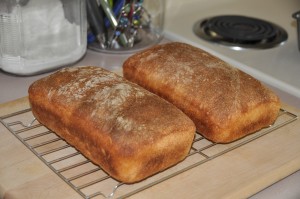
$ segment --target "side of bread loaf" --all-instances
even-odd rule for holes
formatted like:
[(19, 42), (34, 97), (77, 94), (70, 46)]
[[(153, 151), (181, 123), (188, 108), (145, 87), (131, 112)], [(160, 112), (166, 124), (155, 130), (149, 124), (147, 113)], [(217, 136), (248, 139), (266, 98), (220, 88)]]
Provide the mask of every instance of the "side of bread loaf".
[(130, 57), (123, 63), (123, 74), (125, 78), (142, 86), (150, 91), (155, 93), (174, 104), (189, 116), (195, 123), (198, 131), (204, 136), (213, 142), (222, 143), (228, 143), (243, 137), (273, 123), (277, 117), (280, 107), (279, 98), (272, 92), (251, 76), (233, 67), (216, 57), (200, 49), (184, 43), (173, 42), (153, 47)]
[(96, 164), (100, 165), (102, 169), (117, 180), (127, 183), (132, 183), (144, 179), (177, 163), (185, 158), (189, 151), (194, 137), (195, 125), (186, 115), (172, 104), (115, 74), (98, 67), (77, 67), (63, 69), (49, 76), (35, 82), (29, 87), (29, 98), (33, 114), (40, 122), (63, 138)]

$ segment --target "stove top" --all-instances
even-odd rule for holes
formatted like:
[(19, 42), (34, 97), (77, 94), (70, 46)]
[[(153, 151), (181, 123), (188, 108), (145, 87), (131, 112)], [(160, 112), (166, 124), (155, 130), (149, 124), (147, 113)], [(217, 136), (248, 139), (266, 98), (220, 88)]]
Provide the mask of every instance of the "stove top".
[[(285, 1), (279, 0), (264, 0), (266, 1), (254, 0), (250, 1), (246, 0), (222, 0), (218, 1), (202, 0), (189, 0), (185, 1), (173, 0), (167, 4), (167, 8), (165, 24), (165, 36), (171, 40), (185, 42), (207, 51), (249, 74), (273, 88), (275, 88), (294, 97), (298, 107), (300, 107), (300, 53), (298, 49), (297, 28), (296, 20), (291, 15), (300, 9), (300, 0), (294, 0)], [(275, 44), (271, 47), (269, 46), (262, 48), (247, 47), (246, 44), (251, 43), (256, 40), (252, 38), (248, 41), (242, 44), (243, 47), (234, 48), (238, 44), (229, 44), (228, 42), (218, 43), (212, 42), (207, 39), (203, 39), (194, 33), (195, 26), (201, 26), (201, 24), (213, 18), (213, 16), (245, 16), (256, 19), (265, 21), (285, 30), (287, 37), (284, 33), (278, 33), (283, 36), (283, 41), (275, 39)], [(251, 29), (251, 25), (234, 25), (230, 24), (229, 26), (234, 26), (238, 29)], [(218, 33), (218, 27), (211, 30), (205, 30), (211, 34)], [(257, 43), (263, 43), (267, 40), (273, 40), (274, 36), (272, 32), (267, 39)], [(233, 40), (231, 33), (226, 33), (225, 36)], [(282, 101), (295, 105), (284, 99)]]
[(196, 35), (203, 39), (232, 47), (233, 49), (248, 48), (255, 48), (260, 49), (271, 48), (281, 44), (286, 41), (288, 37), (287, 33), (284, 29), (277, 25), (273, 23), (263, 20), (251, 17), (244, 16), (238, 15), (221, 15), (197, 21), (194, 26), (193, 30)]

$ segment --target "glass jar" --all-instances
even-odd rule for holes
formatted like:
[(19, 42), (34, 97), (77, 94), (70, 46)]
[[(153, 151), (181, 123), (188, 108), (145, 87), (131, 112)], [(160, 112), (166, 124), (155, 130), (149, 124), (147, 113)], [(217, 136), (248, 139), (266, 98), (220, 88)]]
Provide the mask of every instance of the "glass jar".
[(85, 54), (87, 42), (86, 38), (87, 34), (86, 9), (84, 0), (0, 0), (0, 68), (4, 71), (19, 75), (30, 75), (40, 73), (71, 64), (79, 60)]
[[(98, 0), (98, 10), (89, 10), (89, 5), (87, 5), (88, 12), (87, 13), (87, 17), (89, 26), (88, 39), (88, 48), (96, 51), (112, 53), (131, 53), (143, 49), (160, 42), (163, 36), (165, 9), (165, 0), (133, 0), (135, 1), (117, 0), (112, 1), (106, 0)], [(96, 16), (89, 16), (92, 12)], [(92, 20), (98, 17), (97, 22)], [(96, 6), (91, 5), (90, 8), (94, 8)]]

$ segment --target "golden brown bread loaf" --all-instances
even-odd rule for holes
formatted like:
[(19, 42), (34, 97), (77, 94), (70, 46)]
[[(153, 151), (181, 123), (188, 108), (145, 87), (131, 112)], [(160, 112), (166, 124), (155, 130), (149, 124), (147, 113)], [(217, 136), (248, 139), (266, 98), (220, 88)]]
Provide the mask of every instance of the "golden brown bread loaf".
[(101, 166), (103, 170), (116, 179), (126, 183), (136, 182), (148, 177), (177, 163), (185, 158), (189, 151), (194, 137), (195, 125), (186, 115), (172, 104), (115, 74), (98, 67), (77, 67), (63, 69), (47, 77), (33, 83), (29, 89), (29, 98), (34, 116), (44, 125), (55, 132), (80, 151), (93, 162)]
[(227, 143), (238, 139), (256, 131), (273, 123), (277, 117), (280, 107), (279, 99), (276, 95), (261, 84), (260, 82), (249, 75), (233, 67), (216, 57), (202, 50), (187, 44), (174, 42), (155, 46), (142, 52), (136, 54), (128, 58), (123, 65), (123, 76), (127, 79), (140, 85), (169, 101), (185, 112), (195, 123), (198, 131), (204, 136), (213, 142), (222, 143)]

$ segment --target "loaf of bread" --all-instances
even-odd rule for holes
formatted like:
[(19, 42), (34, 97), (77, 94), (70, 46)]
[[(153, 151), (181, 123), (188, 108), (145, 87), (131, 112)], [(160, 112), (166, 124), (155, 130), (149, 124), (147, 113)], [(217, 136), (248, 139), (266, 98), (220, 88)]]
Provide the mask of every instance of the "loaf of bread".
[(251, 76), (233, 67), (216, 57), (202, 50), (187, 44), (176, 42), (158, 45), (130, 57), (123, 63), (123, 76), (127, 79), (138, 84), (174, 104), (189, 116), (194, 122), (198, 131), (205, 137), (210, 140), (217, 143), (228, 143), (236, 140), (270, 125), (276, 120), (280, 107), (280, 102), (278, 97), (272, 92)]
[(140, 181), (179, 162), (185, 158), (191, 147), (196, 129), (194, 123), (180, 110), (170, 103), (137, 85), (126, 80), (122, 77), (98, 67), (76, 67), (72, 68), (66, 68), (37, 81), (32, 84), (29, 89), (29, 98), (33, 113), (37, 120), (56, 133), (76, 148), (84, 155), (114, 178), (122, 182), (129, 183)]

